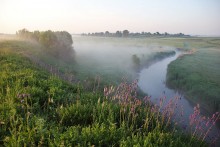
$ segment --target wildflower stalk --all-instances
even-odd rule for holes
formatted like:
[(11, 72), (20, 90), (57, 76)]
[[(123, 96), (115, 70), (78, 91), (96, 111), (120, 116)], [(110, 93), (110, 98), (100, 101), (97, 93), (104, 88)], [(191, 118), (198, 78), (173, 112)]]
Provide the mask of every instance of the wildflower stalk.
[(220, 115), (219, 113), (209, 128), (206, 132), (202, 139), (202, 141), (204, 141), (208, 134), (210, 132), (212, 128), (215, 124), (218, 119), (219, 121)]

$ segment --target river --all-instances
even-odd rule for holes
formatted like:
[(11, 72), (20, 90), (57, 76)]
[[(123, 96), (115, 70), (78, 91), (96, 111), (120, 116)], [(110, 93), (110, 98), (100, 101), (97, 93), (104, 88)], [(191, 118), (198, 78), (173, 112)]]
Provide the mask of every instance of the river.
[[(183, 109), (183, 114), (182, 116), (181, 114), (181, 118), (174, 118), (177, 120), (184, 120), (179, 123), (181, 128), (182, 127), (189, 128), (189, 117), (191, 113), (192, 115), (194, 111), (194, 107), (197, 105), (188, 101), (183, 95), (176, 91), (171, 89), (166, 86), (166, 80), (167, 68), (169, 64), (173, 61), (177, 59), (181, 52), (177, 51), (175, 55), (171, 57), (168, 57), (160, 61), (153, 64), (147, 68), (141, 70), (139, 74), (138, 86), (139, 86), (141, 90), (149, 95), (152, 103), (159, 105), (160, 101), (161, 98), (165, 98), (164, 101), (164, 106), (171, 99), (175, 99), (173, 98), (178, 97), (179, 98), (178, 103), (176, 111), (175, 109), (176, 115), (174, 116), (180, 117), (180, 115), (177, 114), (182, 112)], [(210, 132), (209, 135), (210, 138), (215, 137), (219, 133), (220, 129), (219, 127), (215, 126), (214, 126)], [(208, 115), (208, 113), (203, 109), (202, 108), (201, 115), (209, 116)], [(220, 141), (218, 140), (216, 145), (220, 145)], [(205, 140), (209, 140), (208, 138)]]
[(192, 104), (179, 93), (176, 91), (171, 89), (166, 86), (166, 78), (167, 68), (170, 62), (171, 63), (173, 61), (177, 59), (177, 57), (181, 54), (180, 52), (176, 52), (176, 53), (174, 56), (166, 58), (142, 70), (141, 71), (139, 74), (139, 82), (138, 84), (142, 91), (146, 93), (151, 96), (151, 101), (155, 103), (159, 102), (159, 99), (165, 96), (166, 96), (165, 103), (169, 101), (170, 98), (173, 98), (180, 95), (181, 99), (179, 102), (184, 108), (184, 112), (187, 120), (188, 118), (188, 116), (193, 113), (193, 104)]
[[(132, 55), (136, 55), (141, 58), (144, 56), (150, 56), (155, 52), (175, 50), (175, 47), (164, 46), (160, 46), (156, 44), (146, 43), (146, 41), (141, 39), (136, 39), (124, 38), (120, 39), (116, 38), (88, 37), (73, 36), (74, 42), (74, 47), (77, 53), (76, 60), (80, 67), (79, 72), (88, 76), (87, 72), (88, 73), (94, 72), (95, 74), (99, 74), (103, 75), (108, 74), (112, 75), (116, 75), (121, 73), (116, 71), (125, 71), (130, 74), (130, 65), (132, 65), (131, 59)], [(177, 51), (174, 56), (170, 56), (151, 65), (146, 68), (142, 69), (138, 74), (134, 74), (134, 79), (138, 78), (139, 82), (138, 84), (142, 91), (146, 93), (151, 96), (151, 101), (158, 104), (161, 98), (166, 96), (165, 103), (169, 101), (172, 98), (177, 97), (181, 97), (178, 102), (178, 107), (180, 109), (175, 112), (178, 114), (182, 113), (183, 108), (183, 114), (181, 117), (184, 121), (181, 122), (181, 127), (189, 126), (189, 118), (190, 114), (193, 114), (195, 104), (190, 102), (182, 95), (176, 91), (169, 88), (165, 85), (166, 80), (167, 66), (173, 61), (177, 59), (181, 52)], [(219, 127), (213, 127), (212, 131), (210, 136), (216, 136), (217, 132), (220, 131)], [(202, 114), (208, 115), (205, 111), (201, 111)]]

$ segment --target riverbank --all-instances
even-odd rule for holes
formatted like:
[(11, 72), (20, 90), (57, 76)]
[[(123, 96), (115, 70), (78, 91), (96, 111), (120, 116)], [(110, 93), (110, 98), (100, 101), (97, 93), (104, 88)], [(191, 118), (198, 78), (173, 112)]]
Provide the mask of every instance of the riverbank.
[(210, 112), (220, 111), (220, 97), (219, 99), (220, 91), (220, 79), (219, 81), (220, 73), (220, 68), (219, 70), (220, 60), (219, 58), (220, 54), (220, 48), (202, 48), (197, 50), (194, 54), (186, 55), (179, 58), (173, 62), (168, 66), (167, 79), (167, 83), (171, 88), (182, 91), (191, 102), (199, 103), (206, 109)]
[[(179, 57), (183, 57), (183, 53), (177, 52), (175, 56), (168, 57), (163, 60), (159, 61), (145, 69), (142, 70), (139, 74), (139, 80), (138, 84), (142, 91), (149, 94), (149, 98), (150, 98), (152, 102), (160, 107), (168, 105), (171, 101), (175, 101), (176, 110), (174, 112), (175, 117), (171, 120), (180, 120), (182, 121), (178, 122), (178, 126), (181, 127), (186, 128), (189, 132), (193, 130), (189, 129), (192, 124), (189, 116), (193, 116), (196, 115), (197, 118), (201, 128), (203, 128), (200, 133), (205, 130), (209, 130), (209, 128), (207, 128), (206, 123), (204, 123), (205, 119), (214, 117), (214, 116), (218, 114), (213, 115), (210, 113), (208, 114), (198, 103), (198, 101), (194, 103), (186, 98), (185, 95), (178, 91), (171, 89), (170, 88), (166, 86), (166, 82), (167, 67), (172, 61), (175, 62), (175, 60)], [(212, 131), (210, 131), (209, 137), (213, 137), (218, 136), (219, 128), (220, 127), (214, 125)], [(197, 108), (197, 103), (200, 109), (199, 113), (193, 114)], [(191, 54), (193, 53), (191, 52), (187, 53), (184, 53), (184, 55)], [(163, 111), (163, 108), (161, 108), (161, 111)], [(218, 146), (219, 144), (220, 142), (218, 142)], [(202, 120), (201, 122), (199, 121)]]

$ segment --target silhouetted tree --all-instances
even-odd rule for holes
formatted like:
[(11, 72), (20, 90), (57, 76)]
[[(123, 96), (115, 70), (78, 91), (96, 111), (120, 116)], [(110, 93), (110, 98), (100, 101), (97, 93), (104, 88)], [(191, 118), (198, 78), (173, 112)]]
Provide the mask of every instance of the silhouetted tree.
[(158, 32), (156, 32), (156, 35), (160, 35), (160, 33)]
[(128, 30), (124, 30), (123, 33), (123, 37), (128, 37), (129, 33), (129, 31)]
[(122, 37), (122, 35), (121, 31), (116, 31), (115, 36), (118, 37)]
[(110, 35), (109, 31), (106, 31), (105, 34), (105, 36), (109, 36)]

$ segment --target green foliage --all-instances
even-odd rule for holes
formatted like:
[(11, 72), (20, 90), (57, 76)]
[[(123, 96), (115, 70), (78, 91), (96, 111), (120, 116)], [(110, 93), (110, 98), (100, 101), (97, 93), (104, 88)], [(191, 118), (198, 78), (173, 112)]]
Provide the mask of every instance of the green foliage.
[(71, 105), (64, 108), (60, 108), (58, 111), (60, 119), (62, 124), (66, 126), (81, 125), (88, 125), (93, 123), (93, 115), (92, 117), (93, 110), (93, 106), (89, 104), (84, 104), (84, 105), (79, 102), (75, 103), (77, 104), (71, 104)]
[(33, 64), (29, 59), (24, 57), (20, 52), (15, 52), (0, 48), (0, 122), (0, 146), (90, 146), (146, 146), (202, 146), (206, 144), (191, 137), (183, 135), (179, 133), (174, 133), (175, 128), (170, 122), (165, 120), (158, 111), (152, 111), (151, 103), (144, 103), (138, 99), (135, 91), (128, 91), (132, 88), (136, 89), (135, 84), (122, 84), (118, 89), (111, 87), (107, 90), (108, 94), (103, 95), (101, 91), (97, 91), (89, 92), (84, 89), (78, 84), (69, 84), (55, 76), (50, 75), (49, 73)]
[(220, 92), (220, 79), (219, 81), (220, 73), (219, 67), (220, 63), (219, 57), (220, 55), (220, 51), (216, 49), (199, 49), (196, 53), (178, 58), (177, 60), (173, 62), (168, 66), (168, 70), (167, 79), (168, 85), (174, 88), (182, 90), (186, 95), (188, 97), (193, 101), (198, 101), (202, 103), (202, 105), (210, 111), (219, 111), (220, 109), (220, 102), (219, 98)]
[(74, 57), (75, 53), (72, 46), (73, 43), (71, 34), (65, 31), (60, 31), (54, 32), (50, 30), (46, 31), (38, 32), (40, 31), (29, 32), (28, 30), (24, 29), (17, 31), (16, 35), (27, 40), (33, 40), (38, 42), (44, 46), (46, 50), (45, 51), (50, 54), (63, 60), (70, 62), (70, 61), (74, 61)]
[(50, 48), (54, 48), (55, 47), (57, 42), (58, 42), (56, 35), (50, 30), (43, 32), (40, 33), (39, 39), (38, 39), (40, 43), (44, 45), (45, 47)]

